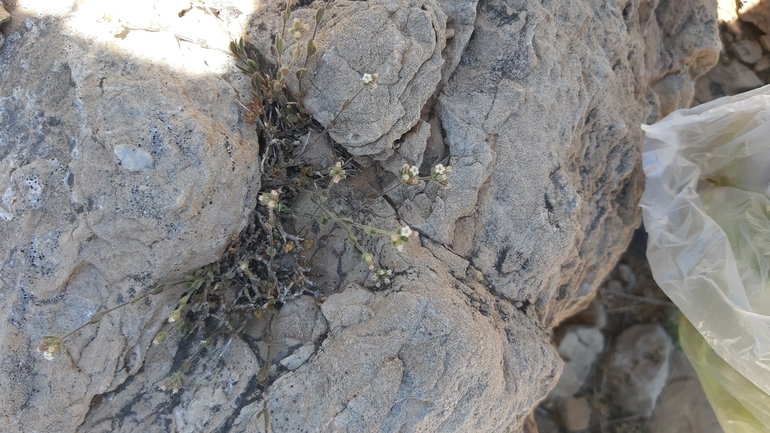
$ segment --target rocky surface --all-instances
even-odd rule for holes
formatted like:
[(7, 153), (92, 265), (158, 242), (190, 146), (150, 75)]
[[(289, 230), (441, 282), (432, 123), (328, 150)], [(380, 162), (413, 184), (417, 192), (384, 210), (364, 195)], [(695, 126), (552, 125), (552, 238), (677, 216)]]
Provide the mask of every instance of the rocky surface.
[[(556, 384), (561, 363), (549, 340), (550, 328), (586, 305), (639, 224), (641, 122), (691, 100), (694, 79), (717, 60), (716, 9), (710, 2), (597, 1), (547, 2), (484, 0), (469, 3), (414, 0), (331, 3), (318, 35), (319, 54), (310, 64), (308, 107), (322, 125), (358, 90), (363, 72), (379, 72), (378, 88), (355, 99), (330, 135), (365, 167), (360, 178), (340, 187), (339, 203), (362, 203), (367, 190), (390, 186), (401, 163), (421, 164), (424, 174), (438, 161), (453, 166), (450, 188), (421, 187), (395, 191), (354, 216), (379, 227), (413, 226), (421, 239), (399, 253), (383, 241), (371, 241), (381, 266), (397, 265), (392, 286), (377, 292), (342, 234), (329, 237), (316, 263), (329, 298), (322, 305), (307, 297), (284, 305), (268, 351), (258, 323), (195, 364), (178, 394), (160, 390), (158, 385), (189, 356), (190, 346), (171, 338), (165, 345), (149, 346), (160, 322), (175, 303), (161, 297), (109, 316), (76, 336), (51, 364), (33, 351), (42, 335), (73, 329), (101, 307), (108, 307), (215, 259), (245, 223), (259, 185), (255, 160), (258, 150), (241, 121), (236, 99), (245, 89), (216, 49), (228, 40), (201, 33), (218, 25), (201, 7), (181, 15), (190, 2), (151, 2), (108, 7), (95, 0), (52, 4), (18, 1), (11, 4), (6, 44), (0, 50), (0, 184), (3, 194), (0, 239), (0, 340), (10, 349), (0, 356), (3, 389), (0, 429), (15, 431), (262, 431), (262, 395), (256, 380), (258, 368), (270, 362), (268, 405), (274, 431), (519, 431), (533, 406)], [(221, 21), (234, 36), (247, 21), (246, 37), (258, 48), (269, 47), (284, 4), (267, 2), (256, 12), (236, 2), (215, 2)], [(296, 17), (310, 17), (314, 7), (297, 6)]]
[(715, 2), (667, 0), (645, 0), (640, 8), (645, 12), (639, 18), (648, 18), (648, 23), (645, 30), (645, 68), (648, 79), (657, 99), (657, 103), (647, 123), (651, 123), (677, 109), (689, 107), (695, 94), (694, 79), (709, 71), (717, 60), (720, 47), (719, 40), (715, 36), (717, 12)]
[(723, 49), (720, 53), (719, 62), (715, 67), (696, 81), (695, 96), (694, 103), (704, 103), (723, 96), (733, 95), (759, 87), (770, 82), (770, 3), (764, 0), (752, 0), (739, 2), (720, 1), (719, 15), (720, 33)]
[[(206, 59), (211, 67), (228, 57), (196, 46), (178, 46), (170, 33), (138, 32), (122, 40), (112, 35), (114, 23), (96, 21), (112, 12), (84, 2), (8, 3), (13, 19), (3, 27), (8, 39), (0, 51), (0, 303), (0, 343), (5, 349), (0, 356), (0, 430), (19, 432), (73, 431), (83, 420), (93, 398), (115, 388), (142, 368), (148, 346), (165, 315), (175, 306), (168, 298), (120, 311), (70, 339), (55, 362), (48, 362), (34, 351), (45, 334), (64, 334), (85, 322), (99, 309), (110, 308), (150, 289), (158, 282), (175, 278), (215, 260), (245, 224), (259, 189), (259, 173), (252, 161), (258, 148), (244, 137), (233, 80), (214, 73), (196, 75)], [(165, 50), (166, 61), (138, 56), (136, 49), (145, 46), (148, 40)], [(125, 20), (140, 18), (112, 11)]]
[[(605, 343), (600, 354), (589, 368), (589, 374), (576, 391), (568, 395), (555, 393), (559, 384), (538, 407), (533, 415), (541, 433), (564, 433), (588, 418), (588, 427), (579, 431), (614, 433), (645, 432), (654, 433), (670, 431), (695, 432), (718, 432), (722, 431), (692, 369), (678, 344), (678, 309), (668, 299), (653, 280), (645, 255), (647, 237), (640, 228), (635, 233), (632, 243), (600, 288), (596, 299), (584, 310), (568, 319), (554, 330), (554, 341), (560, 345), (571, 330), (578, 328), (592, 328), (603, 335)], [(642, 374), (645, 365), (655, 364), (654, 359), (662, 360), (659, 350), (656, 357), (653, 344), (629, 341), (628, 332), (638, 332), (640, 328), (654, 331), (662, 349), (674, 342), (669, 355), (667, 380), (661, 393), (661, 377), (667, 373), (663, 367), (651, 369), (657, 374)], [(560, 382), (571, 372), (566, 367), (572, 360), (559, 351), (566, 364)], [(635, 402), (643, 394), (645, 389), (649, 397), (646, 402)], [(588, 407), (576, 401), (582, 399), (588, 403)], [(649, 393), (659, 394), (656, 402)], [(614, 387), (606, 386), (612, 381), (618, 382)], [(626, 360), (620, 365), (616, 362), (619, 358)], [(639, 352), (648, 352), (646, 356), (639, 357)], [(645, 410), (640, 414), (637, 409), (643, 406)], [(604, 317), (603, 321), (597, 322), (596, 317)], [(631, 410), (623, 409), (631, 405)]]

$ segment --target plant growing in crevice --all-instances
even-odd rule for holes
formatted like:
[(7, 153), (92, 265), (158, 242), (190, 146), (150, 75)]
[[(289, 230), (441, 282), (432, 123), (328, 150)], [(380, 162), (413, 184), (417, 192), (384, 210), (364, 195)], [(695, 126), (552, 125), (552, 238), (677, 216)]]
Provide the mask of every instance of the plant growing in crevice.
[[(308, 61), (318, 50), (315, 38), (325, 14), (326, 4), (315, 12), (313, 32), (296, 18), (290, 27), (291, 9), (288, 3), (281, 14), (282, 26), (271, 48), (275, 51), (276, 65), (259, 62), (256, 49), (241, 38), (230, 43), (230, 49), (239, 70), (249, 77), (250, 95), (249, 101), (239, 101), (244, 110), (244, 120), (256, 125), (260, 146), (261, 187), (256, 207), (247, 226), (233, 241), (219, 261), (196, 270), (179, 282), (153, 289), (123, 304), (96, 312), (89, 321), (63, 337), (46, 336), (38, 349), (49, 360), (60, 352), (64, 341), (87, 326), (97, 324), (112, 311), (139, 303), (151, 296), (173, 290), (182, 291), (164, 326), (155, 336), (152, 344), (163, 344), (174, 329), (186, 336), (194, 334), (201, 341), (190, 357), (160, 385), (161, 389), (176, 392), (182, 387), (184, 373), (189, 371), (195, 359), (223, 341), (220, 349), (223, 353), (231, 343), (252, 321), (266, 316), (268, 321), (263, 341), (268, 347), (268, 358), (258, 371), (257, 379), (263, 390), (263, 407), (261, 411), (267, 430), (269, 423), (267, 400), (272, 320), (283, 303), (295, 297), (307, 294), (320, 298), (323, 292), (309, 276), (310, 264), (318, 246), (301, 234), (310, 219), (329, 227), (327, 236), (337, 229), (344, 231), (346, 238), (369, 271), (374, 285), (380, 287), (390, 283), (393, 270), (380, 267), (373, 253), (367, 250), (360, 240), (362, 236), (386, 237), (393, 248), (400, 249), (418, 234), (408, 226), (388, 230), (360, 223), (335, 207), (331, 200), (336, 188), (354, 172), (349, 155), (337, 154), (335, 163), (325, 170), (303, 161), (303, 154), (335, 126), (339, 117), (363, 91), (377, 89), (377, 73), (363, 73), (358, 91), (344, 102), (335, 116), (311, 142), (310, 128), (320, 129), (311, 119), (302, 101)], [(372, 201), (402, 187), (408, 187), (431, 181), (445, 187), (451, 168), (438, 163), (427, 176), (421, 176), (417, 167), (404, 164), (392, 186), (366, 197)], [(315, 209), (310, 213), (292, 206), (300, 195), (307, 197)], [(287, 79), (293, 69), (298, 89), (292, 92)], [(287, 33), (292, 38), (294, 45), (289, 57), (284, 39)]]

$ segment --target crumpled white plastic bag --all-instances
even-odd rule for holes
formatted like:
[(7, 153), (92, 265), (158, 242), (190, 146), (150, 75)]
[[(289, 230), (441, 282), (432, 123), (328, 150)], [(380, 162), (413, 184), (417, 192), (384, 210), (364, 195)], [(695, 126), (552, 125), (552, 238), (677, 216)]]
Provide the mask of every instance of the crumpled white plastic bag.
[[(770, 85), (737, 96), (723, 98), (686, 110), (678, 110), (654, 125), (642, 126), (646, 134), (643, 153), (643, 164), (647, 178), (645, 191), (641, 200), (645, 228), (649, 234), (647, 255), (655, 280), (720, 357), (764, 392), (770, 395), (770, 220)], [(770, 407), (762, 414), (756, 414), (770, 428)]]

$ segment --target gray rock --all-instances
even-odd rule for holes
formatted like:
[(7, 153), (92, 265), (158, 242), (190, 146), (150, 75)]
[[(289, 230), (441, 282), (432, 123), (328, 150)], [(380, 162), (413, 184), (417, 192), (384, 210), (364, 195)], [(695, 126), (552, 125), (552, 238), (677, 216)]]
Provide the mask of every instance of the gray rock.
[[(171, 37), (217, 28), (200, 43), (226, 49), (227, 37), (213, 18), (197, 8), (180, 17), (189, 2), (60, 2), (55, 5), (17, 0), (0, 58), (0, 287), (1, 382), (0, 431), (261, 431), (258, 413), (265, 404), (256, 373), (269, 362), (269, 406), (273, 431), (514, 431), (557, 381), (561, 364), (549, 341), (550, 327), (584, 307), (623, 250), (639, 220), (641, 122), (665, 112), (660, 94), (684, 105), (692, 95), (692, 79), (712, 64), (717, 31), (711, 3), (702, 0), (610, 3), (588, 0), (567, 2), (391, 0), (333, 2), (318, 35), (319, 55), (311, 60), (306, 103), (324, 125), (360, 87), (361, 73), (379, 72), (378, 89), (363, 92), (341, 117), (331, 137), (371, 166), (340, 188), (340, 207), (359, 205), (369, 190), (387, 188), (397, 163), (421, 163), (423, 170), (447, 158), (454, 169), (447, 189), (424, 185), (377, 200), (356, 218), (386, 229), (412, 223), (421, 235), (399, 253), (384, 238), (364, 241), (383, 267), (398, 265), (391, 285), (374, 292), (367, 270), (342, 235), (332, 234), (315, 260), (319, 286), (334, 292), (322, 306), (307, 297), (286, 303), (273, 324), (270, 351), (263, 338), (267, 323), (259, 321), (194, 364), (176, 395), (158, 388), (196, 346), (171, 339), (160, 347), (149, 344), (178, 292), (115, 313), (67, 341), (63, 355), (48, 363), (33, 350), (42, 336), (73, 330), (96, 311), (216, 259), (245, 222), (259, 187), (255, 135), (243, 127), (236, 98), (248, 94), (246, 80), (227, 72), (228, 56)], [(280, 25), (279, 4), (269, 2), (251, 16), (246, 36), (270, 62), (272, 38)], [(241, 31), (253, 2), (222, 1), (216, 5), (222, 24), (234, 35)], [(125, 22), (152, 27), (115, 38), (115, 27)], [(298, 5), (292, 13), (309, 23), (315, 8)], [(648, 51), (645, 45), (657, 25), (657, 43)]]
[(637, 283), (637, 279), (636, 275), (631, 267), (626, 264), (619, 264), (617, 270), (618, 268), (618, 275), (625, 284), (626, 282), (627, 288), (631, 288), (635, 287)]
[[(441, 79), (443, 61), (441, 53), (446, 43), (446, 15), (436, 0), (406, 0), (400, 1), (376, 0), (367, 2), (339, 1), (332, 3), (324, 24), (317, 36), (319, 53), (309, 61), (308, 94), (303, 101), (316, 119), (325, 125), (335, 117), (346, 100), (354, 96), (361, 89), (361, 76), (365, 73), (379, 73), (377, 89), (362, 92), (339, 118), (336, 127), (330, 131), (331, 138), (343, 144), (353, 155), (368, 155), (383, 161), (393, 154), (393, 142), (419, 124), (421, 110), (432, 95)], [(256, 47), (270, 47), (272, 34), (280, 30), (279, 20), (267, 16), (248, 33), (251, 41), (265, 41)], [(310, 19), (309, 10), (297, 13), (297, 17)], [(268, 49), (264, 56), (273, 57)]]
[(604, 374), (602, 385), (603, 391), (609, 394), (612, 402), (617, 405), (625, 412), (631, 415), (649, 416), (654, 408), (657, 400), (667, 381), (669, 366), (669, 355), (673, 347), (669, 336), (661, 326), (656, 324), (646, 324), (634, 326), (623, 331), (619, 336), (603, 368)]
[[(334, 303), (349, 311), (374, 311), (372, 315), (357, 315), (355, 326), (332, 326), (317, 355), (297, 370), (278, 378), (271, 388), (269, 406), (274, 419), (282, 419), (280, 430), (304, 429), (312, 431), (500, 431), (524, 418), (538, 399), (543, 397), (553, 383), (558, 367), (556, 356), (545, 340), (525, 336), (536, 330), (520, 313), (505, 321), (494, 312), (489, 317), (465, 308), (465, 303), (448, 284), (447, 276), (410, 268), (411, 277), (396, 283), (399, 291), (363, 298), (361, 287), (351, 286), (339, 295), (333, 295), (323, 304)], [(470, 369), (465, 367), (469, 361), (476, 367)], [(328, 319), (335, 323), (335, 314)]]
[(648, 80), (654, 92), (654, 97), (651, 101), (654, 106), (652, 114), (646, 123), (651, 123), (677, 109), (690, 107), (695, 94), (694, 81), (713, 67), (718, 60), (721, 46), (716, 25), (717, 2), (665, 0), (651, 2), (657, 5), (654, 10), (655, 19), (651, 19), (644, 30), (645, 40), (645, 68)]
[[(217, 260), (231, 239), (244, 226), (258, 190), (257, 147), (245, 142), (236, 97), (243, 84), (214, 72), (197, 74), (204, 59), (214, 68), (218, 61), (230, 61), (216, 51), (195, 47), (186, 58), (168, 33), (148, 32), (130, 35), (124, 40), (112, 37), (106, 24), (96, 24), (93, 7), (64, 1), (48, 4), (22, 1), (15, 2), (13, 19), (2, 28), (8, 39), (0, 51), (0, 290), (0, 343), (7, 349), (0, 354), (0, 431), (74, 431), (84, 418), (94, 396), (111, 392), (142, 368), (150, 342), (180, 293), (155, 297), (152, 303), (123, 309), (66, 340), (62, 354), (49, 363), (35, 349), (44, 335), (63, 335), (87, 321), (97, 310), (112, 307), (154, 287), (158, 282), (176, 279), (186, 272)], [(145, 45), (143, 57), (132, 51), (143, 38), (157, 45), (173, 47), (165, 61), (151, 57), (152, 50)], [(99, 5), (103, 14), (120, 4)], [(205, 24), (221, 32), (213, 19)]]
[[(642, 139), (634, 127), (647, 116), (644, 92), (630, 92), (624, 83), (635, 82), (636, 89), (645, 89), (641, 36), (635, 24), (635, 6), (630, 7), (630, 28), (608, 8), (586, 15), (566, 5), (551, 3), (547, 9), (530, 2), (517, 2), (516, 7), (493, 1), (480, 6), (476, 30), (462, 61), (440, 94), (438, 110), (453, 168), (451, 187), (435, 198), (431, 213), (419, 230), (438, 242), (450, 245), (457, 253), (471, 260), (506, 299), (529, 302), (545, 327), (577, 311), (584, 304), (570, 301), (591, 295), (599, 283), (599, 271), (593, 271), (601, 256), (615, 254), (610, 245), (626, 242), (628, 234), (622, 229), (608, 239), (603, 224), (633, 225), (638, 213), (626, 205), (598, 206), (598, 197), (630, 198), (639, 194), (640, 179), (632, 144)], [(570, 99), (568, 113), (557, 113), (544, 107)], [(609, 154), (594, 142), (623, 142)], [(565, 24), (567, 20), (585, 20), (585, 28)], [(579, 175), (580, 167), (593, 166), (592, 174)], [(616, 42), (604, 47), (597, 42), (610, 38)], [(549, 77), (559, 75), (559, 86), (554, 86)], [(573, 271), (560, 273), (563, 266)]]
[(751, 69), (739, 61), (732, 59), (722, 58), (714, 68), (696, 81), (696, 99), (701, 103), (707, 102), (722, 96), (733, 95), (762, 86), (764, 83)]
[(548, 396), (552, 398), (568, 398), (575, 394), (585, 382), (604, 347), (604, 336), (598, 329), (584, 326), (575, 326), (568, 328), (558, 347), (557, 352), (564, 362), (562, 373), (556, 385)]
[[(6, 10), (4, 6), (3, 2), (0, 2), (0, 30), (1, 30), (4, 24), (10, 21), (11, 17), (9, 13)], [(4, 46), (5, 39), (4, 35), (0, 32), (0, 47)]]
[(696, 373), (682, 351), (673, 351), (671, 355), (669, 379), (647, 424), (647, 432), (652, 433), (724, 433), (702, 389)]
[(749, 64), (753, 64), (757, 62), (762, 55), (762, 47), (755, 41), (747, 39), (742, 39), (732, 43), (730, 47), (732, 51), (740, 61)]

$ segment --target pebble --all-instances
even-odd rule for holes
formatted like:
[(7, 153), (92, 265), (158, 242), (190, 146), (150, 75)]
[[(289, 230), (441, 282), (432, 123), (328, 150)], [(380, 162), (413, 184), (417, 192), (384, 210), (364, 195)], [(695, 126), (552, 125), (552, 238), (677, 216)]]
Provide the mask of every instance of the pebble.
[(602, 390), (609, 394), (612, 402), (620, 407), (626, 414), (633, 415), (649, 416), (654, 408), (657, 400), (667, 381), (669, 366), (669, 356), (673, 348), (671, 340), (665, 330), (658, 324), (645, 324), (633, 326), (623, 331), (619, 336), (604, 366), (604, 376), (602, 382)]
[(589, 425), (591, 413), (591, 409), (586, 398), (585, 397), (575, 398), (573, 397), (560, 402), (557, 406), (560, 420), (564, 428), (571, 432), (586, 430)]
[(762, 55), (762, 48), (759, 43), (752, 40), (743, 39), (735, 42), (730, 45), (732, 51), (738, 59), (747, 64), (753, 64), (757, 62)]
[(631, 267), (625, 264), (620, 264), (618, 267), (618, 275), (622, 281), (626, 283), (628, 288), (633, 288), (637, 283), (637, 278), (634, 272)]
[(612, 279), (606, 285), (606, 287), (609, 292), (622, 293), (623, 293), (623, 284), (622, 282), (618, 280)]
[(593, 366), (604, 347), (604, 337), (601, 331), (595, 328), (583, 326), (569, 326), (556, 351), (565, 363), (559, 380), (549, 396), (554, 397), (568, 398), (577, 392), (586, 380), (592, 370)]

